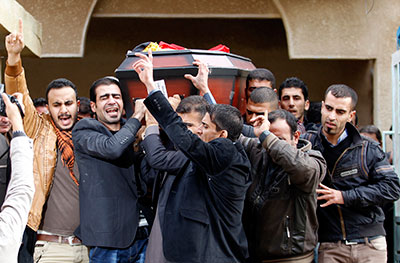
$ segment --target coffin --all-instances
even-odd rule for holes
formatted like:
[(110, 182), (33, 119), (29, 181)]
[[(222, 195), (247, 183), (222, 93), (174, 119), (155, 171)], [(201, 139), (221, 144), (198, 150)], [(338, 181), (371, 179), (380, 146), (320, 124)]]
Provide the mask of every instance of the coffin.
[[(209, 87), (217, 102), (223, 104), (230, 104), (240, 109), (243, 114), (245, 103), (245, 97), (244, 92), (248, 73), (255, 68), (250, 59), (229, 53), (219, 51), (197, 50), (171, 50), (166, 51), (153, 51), (154, 77), (155, 80), (164, 80), (169, 97), (175, 94), (186, 96), (198, 94), (198, 90), (192, 85), (191, 81), (184, 78), (184, 74), (191, 74), (195, 76), (197, 74), (198, 68), (192, 64), (196, 58), (208, 64), (210, 69), (209, 82)], [(131, 66), (140, 58), (135, 56), (133, 52), (128, 51), (126, 58), (116, 70), (116, 77), (120, 80), (124, 101), (125, 108), (128, 118), (133, 112), (132, 100), (136, 98), (144, 98), (148, 95), (145, 86), (141, 83), (137, 74)]]

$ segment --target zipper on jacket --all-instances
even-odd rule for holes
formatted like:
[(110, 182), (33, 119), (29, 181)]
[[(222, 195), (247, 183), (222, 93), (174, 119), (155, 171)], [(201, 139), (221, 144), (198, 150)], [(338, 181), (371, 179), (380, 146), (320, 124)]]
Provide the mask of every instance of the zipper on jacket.
[[(337, 205), (341, 228), (343, 239), (344, 240), (346, 240), (346, 233), (344, 221), (343, 215), (341, 209), (339, 205)], [(332, 170), (332, 172), (330, 172), (330, 174), (333, 180), (333, 178), (334, 172), (338, 163), (340, 160), (348, 150), (358, 147), (360, 145), (354, 145), (356, 146), (349, 147), (345, 149), (336, 161)]]
[(285, 225), (286, 232), (288, 240), (289, 240), (291, 236), (289, 227), (290, 217), (288, 216), (286, 216)]
[(343, 240), (346, 240), (346, 234), (344, 222), (343, 215), (341, 209), (342, 208), (338, 205), (337, 205), (340, 221), (341, 228), (343, 237)]

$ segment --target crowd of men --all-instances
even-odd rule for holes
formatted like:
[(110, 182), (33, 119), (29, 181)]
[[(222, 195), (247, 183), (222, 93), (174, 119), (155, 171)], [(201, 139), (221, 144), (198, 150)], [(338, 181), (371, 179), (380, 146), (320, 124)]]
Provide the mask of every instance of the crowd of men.
[[(133, 115), (124, 119), (124, 101), (119, 80), (111, 76), (96, 80), (90, 88), (90, 99), (81, 110), (77, 89), (71, 81), (63, 78), (54, 80), (47, 87), (44, 100), (33, 101), (30, 96), (21, 59), (24, 43), (21, 23), (20, 30), (6, 37), (6, 47), (8, 54), (5, 72), (6, 93), (17, 96), (20, 107), (3, 95), (7, 108), (7, 117), (0, 116), (1, 148), (2, 209), (0, 215), (0, 262), (145, 262), (154, 263), (255, 262), (386, 262), (387, 256), (383, 207), (400, 198), (400, 182), (378, 142), (361, 135), (351, 122), (356, 115), (357, 93), (344, 84), (332, 85), (326, 89), (318, 123), (309, 121), (306, 114), (310, 106), (307, 85), (296, 77), (288, 78), (276, 90), (274, 74), (267, 69), (256, 69), (248, 75), (246, 83), (246, 110), (244, 115), (233, 106), (217, 104), (208, 86), (208, 67), (200, 61), (193, 62), (199, 68), (197, 76), (185, 75), (199, 91), (199, 95), (193, 95), (182, 99), (178, 96), (167, 98), (157, 87), (153, 78), (152, 54), (135, 53), (140, 58), (133, 66), (148, 93), (147, 98), (135, 102)], [(14, 187), (23, 181), (26, 188)]]

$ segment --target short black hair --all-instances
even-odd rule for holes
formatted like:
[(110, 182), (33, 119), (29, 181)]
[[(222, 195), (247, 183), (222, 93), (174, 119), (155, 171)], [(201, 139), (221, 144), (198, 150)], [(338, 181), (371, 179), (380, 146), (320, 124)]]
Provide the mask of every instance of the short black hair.
[(307, 122), (310, 123), (318, 124), (321, 123), (321, 114), (322, 102), (310, 102), (310, 106), (306, 114)]
[(304, 82), (300, 79), (296, 77), (292, 77), (285, 79), (281, 84), (278, 91), (280, 101), (282, 98), (282, 90), (285, 88), (292, 88), (292, 87), (296, 88), (300, 88), (304, 97), (304, 100), (307, 101), (308, 99), (308, 88)]
[(226, 130), (228, 133), (228, 138), (232, 141), (236, 141), (239, 137), (242, 131), (243, 125), (243, 120), (240, 111), (236, 108), (230, 105), (222, 104), (217, 104), (213, 105), (207, 105), (208, 112), (210, 116), (211, 121), (216, 124), (217, 130)]
[(344, 84), (336, 84), (329, 86), (325, 93), (325, 99), (328, 94), (330, 91), (332, 95), (337, 98), (343, 98), (350, 97), (351, 99), (351, 110), (354, 110), (356, 106), (358, 101), (358, 97), (356, 92), (351, 88), (348, 86)]
[(278, 107), (278, 99), (277, 95), (275, 91), (267, 87), (260, 87), (256, 89), (252, 91), (252, 92), (250, 95), (250, 100), (255, 103), (274, 103), (277, 109)]
[(91, 109), (90, 103), (90, 99), (86, 97), (79, 97), (80, 104), (79, 107), (79, 113), (86, 115), (86, 114), (90, 114), (91, 118), (92, 117), (94, 116), (94, 112)]
[(294, 135), (294, 134), (297, 130), (297, 120), (295, 116), (291, 113), (287, 111), (282, 109), (278, 109), (278, 110), (273, 111), (268, 114), (268, 119), (271, 124), (275, 122), (276, 120), (281, 119), (285, 120), (289, 127), (290, 127), (291, 137), (292, 139)]
[(360, 134), (361, 133), (364, 133), (375, 134), (380, 144), (382, 143), (382, 134), (380, 130), (376, 126), (372, 125), (368, 125), (359, 129)]
[(78, 94), (76, 86), (69, 80), (64, 78), (60, 78), (52, 81), (48, 84), (45, 95), (46, 101), (48, 101), (48, 93), (53, 89), (57, 89), (67, 87), (71, 87), (74, 91), (76, 95), (76, 99), (78, 98)]
[(194, 111), (200, 113), (201, 117), (204, 117), (207, 111), (207, 106), (208, 104), (204, 97), (197, 95), (192, 95), (185, 98), (181, 101), (176, 109), (176, 112), (182, 114), (186, 113), (190, 113)]
[(94, 81), (90, 88), (90, 101), (96, 102), (96, 88), (101, 85), (110, 85), (114, 84), (118, 86), (121, 92), (122, 92), (119, 80), (116, 78), (111, 76), (107, 76)]
[(33, 99), (34, 108), (35, 107), (44, 106), (48, 106), (46, 105), (48, 104), (46, 99), (42, 97), (37, 98)]
[(275, 87), (275, 77), (273, 73), (269, 70), (264, 68), (258, 68), (253, 70), (251, 70), (246, 79), (246, 91), (249, 86), (249, 81), (252, 80), (267, 80), (271, 82), (272, 89), (276, 88)]

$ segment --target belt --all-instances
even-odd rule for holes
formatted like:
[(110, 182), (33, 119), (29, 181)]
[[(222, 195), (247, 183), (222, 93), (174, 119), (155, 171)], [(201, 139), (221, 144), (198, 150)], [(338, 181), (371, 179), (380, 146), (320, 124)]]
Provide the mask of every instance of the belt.
[(371, 241), (372, 240), (377, 239), (383, 237), (382, 235), (378, 235), (376, 236), (368, 237), (356, 239), (346, 240), (342, 240), (342, 241), (345, 245), (349, 245), (364, 244)]
[(80, 239), (74, 236), (65, 236), (53, 235), (41, 234), (37, 234), (37, 240), (41, 240), (43, 241), (59, 243), (64, 244), (75, 245), (79, 245), (82, 243)]

